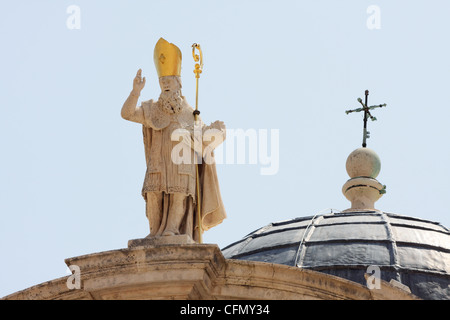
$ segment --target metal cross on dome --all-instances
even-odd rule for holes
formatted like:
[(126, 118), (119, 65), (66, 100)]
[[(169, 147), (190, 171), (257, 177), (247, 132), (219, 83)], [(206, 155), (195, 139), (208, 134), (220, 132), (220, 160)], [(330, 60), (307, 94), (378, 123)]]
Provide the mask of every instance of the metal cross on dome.
[(370, 137), (370, 133), (367, 129), (367, 121), (369, 117), (372, 121), (374, 121), (378, 120), (373, 116), (372, 116), (369, 110), (371, 110), (377, 108), (386, 107), (386, 104), (383, 104), (371, 106), (367, 106), (368, 102), (368, 98), (369, 92), (367, 89), (365, 92), (365, 103), (363, 103), (361, 98), (358, 98), (357, 101), (360, 102), (363, 107), (352, 110), (349, 110), (345, 111), (347, 115), (348, 114), (354, 112), (359, 112), (364, 111), (364, 115), (363, 122), (364, 120), (363, 133), (363, 140), (362, 147), (366, 147), (367, 146), (366, 139)]

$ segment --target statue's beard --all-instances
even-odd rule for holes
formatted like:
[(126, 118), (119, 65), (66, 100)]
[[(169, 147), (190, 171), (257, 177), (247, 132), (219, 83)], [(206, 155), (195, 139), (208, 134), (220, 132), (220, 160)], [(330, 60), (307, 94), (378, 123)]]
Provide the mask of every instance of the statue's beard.
[(182, 103), (182, 98), (181, 91), (179, 90), (177, 91), (162, 91), (159, 98), (158, 102), (160, 103), (162, 109), (166, 112), (175, 114), (180, 112), (182, 108), (181, 101)]

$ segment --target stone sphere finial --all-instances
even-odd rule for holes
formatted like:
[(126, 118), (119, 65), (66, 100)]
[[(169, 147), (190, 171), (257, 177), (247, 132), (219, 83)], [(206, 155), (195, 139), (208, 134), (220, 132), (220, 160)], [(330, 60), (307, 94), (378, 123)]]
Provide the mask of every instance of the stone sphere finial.
[(381, 162), (379, 157), (372, 149), (366, 148), (358, 148), (351, 153), (347, 158), (346, 167), (347, 172), (350, 178), (363, 177), (367, 177), (375, 179), (378, 175), (380, 171), (381, 167)]

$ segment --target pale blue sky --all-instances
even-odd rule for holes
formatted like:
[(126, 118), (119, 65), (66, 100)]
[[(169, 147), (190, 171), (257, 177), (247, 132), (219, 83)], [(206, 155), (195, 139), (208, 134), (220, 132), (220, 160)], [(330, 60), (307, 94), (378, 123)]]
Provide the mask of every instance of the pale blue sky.
[[(145, 171), (141, 127), (120, 118), (120, 110), (132, 87), (132, 81), (137, 69), (142, 68), (147, 84), (142, 93), (143, 100), (159, 97), (159, 89), (153, 61), (153, 48), (160, 36), (176, 44), (183, 53), (183, 92), (192, 106), (196, 103), (191, 44), (201, 43), (204, 55), (204, 71), (200, 80), (199, 107), (206, 123), (220, 119), (231, 129), (279, 129), (279, 170), (276, 175), (262, 176), (259, 165), (218, 164), (221, 191), (228, 217), (221, 225), (205, 233), (204, 241), (224, 247), (254, 230), (271, 222), (315, 214), (327, 208), (343, 210), (350, 206), (340, 190), (346, 181), (345, 161), (349, 153), (361, 144), (362, 114), (347, 115), (343, 111), (360, 106), (356, 100), (370, 89), (369, 104), (387, 103), (387, 107), (373, 112), (379, 121), (369, 123), (370, 138), (367, 144), (381, 157), (382, 167), (377, 180), (387, 185), (387, 192), (375, 206), (381, 210), (440, 222), (449, 228), (450, 162), (450, 110), (448, 94), (450, 70), (449, 19), (450, 5), (448, 1), (88, 1), (30, 1), (3, 1), (0, 12), (0, 97), (1, 105), (0, 128), (0, 233), (1, 239), (0, 296), (66, 275), (65, 258), (126, 247), (129, 239), (145, 237), (148, 233), (144, 202), (140, 194)], [(81, 7), (81, 30), (68, 30), (66, 8), (72, 4)], [(377, 5), (381, 11), (381, 29), (369, 30), (366, 25), (369, 5)]]

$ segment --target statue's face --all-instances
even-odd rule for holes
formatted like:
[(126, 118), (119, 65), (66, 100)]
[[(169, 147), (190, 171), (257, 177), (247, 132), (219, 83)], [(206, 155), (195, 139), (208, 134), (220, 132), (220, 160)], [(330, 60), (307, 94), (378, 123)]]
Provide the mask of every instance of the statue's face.
[(173, 91), (171, 92), (179, 91), (181, 88), (181, 81), (179, 76), (167, 76), (159, 78), (159, 80), (160, 86), (162, 91)]

